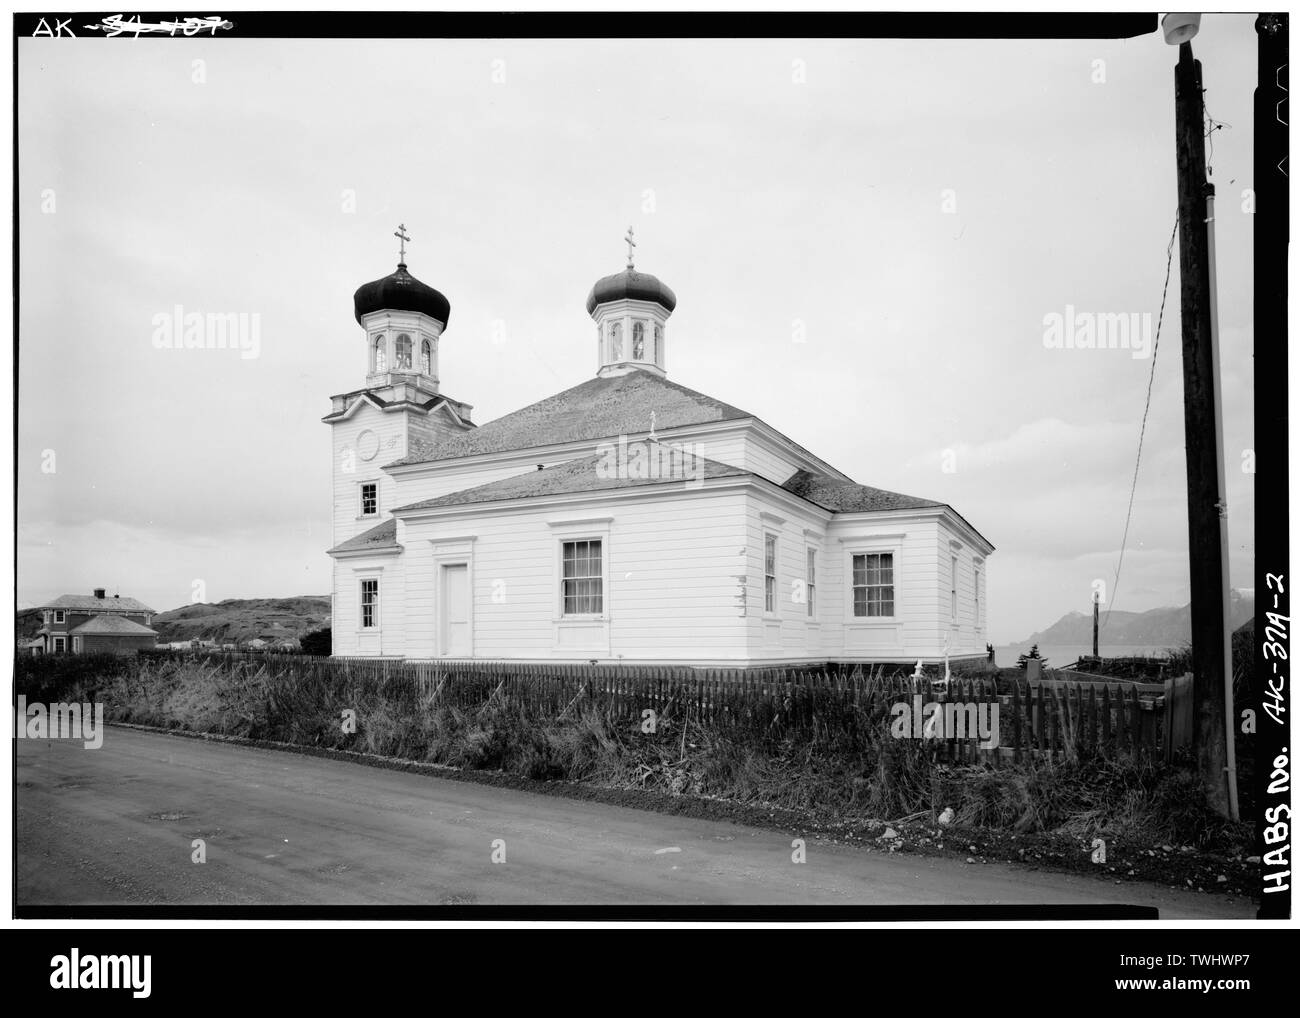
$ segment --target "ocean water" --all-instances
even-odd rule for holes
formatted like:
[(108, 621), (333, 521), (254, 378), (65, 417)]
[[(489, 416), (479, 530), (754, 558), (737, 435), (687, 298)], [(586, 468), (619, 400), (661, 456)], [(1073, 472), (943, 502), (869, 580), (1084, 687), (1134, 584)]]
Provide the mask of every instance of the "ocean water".
[[(1071, 664), (1081, 656), (1092, 656), (1092, 645), (1053, 645), (1039, 644), (1039, 656), (1046, 658), (1050, 666), (1061, 667)], [(1101, 657), (1130, 657), (1139, 656), (1166, 657), (1170, 648), (1162, 646), (1128, 646), (1108, 645), (1103, 641), (1098, 648)], [(1018, 645), (995, 646), (996, 663), (1001, 666), (1014, 666), (1020, 654), (1029, 652), (1032, 644), (1016, 644)]]

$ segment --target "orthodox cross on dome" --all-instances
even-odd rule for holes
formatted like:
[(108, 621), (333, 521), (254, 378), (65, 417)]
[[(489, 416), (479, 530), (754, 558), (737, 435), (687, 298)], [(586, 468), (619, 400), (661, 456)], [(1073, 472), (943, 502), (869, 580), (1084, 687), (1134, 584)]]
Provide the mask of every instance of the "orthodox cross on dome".
[(633, 250), (636, 245), (633, 236), (633, 229), (630, 225), (624, 240), (628, 245), (628, 261), (627, 266), (628, 270), (633, 270), (634, 255)]
[(400, 249), (399, 260), (401, 264), (405, 264), (405, 243), (412, 239), (406, 233), (406, 228), (403, 224), (399, 224), (398, 230), (394, 232), (394, 236), (398, 237), (400, 241)]

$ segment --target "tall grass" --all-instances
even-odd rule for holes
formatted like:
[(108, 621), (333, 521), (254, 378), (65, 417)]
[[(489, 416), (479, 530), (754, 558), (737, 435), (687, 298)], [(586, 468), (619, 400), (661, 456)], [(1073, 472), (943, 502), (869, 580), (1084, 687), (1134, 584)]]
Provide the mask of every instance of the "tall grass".
[[(1147, 761), (1068, 752), (1062, 762), (1037, 759), (993, 769), (980, 765), (952, 766), (937, 756), (934, 743), (889, 737), (889, 695), (848, 697), (832, 686), (789, 687), (761, 700), (717, 691), (712, 711), (702, 719), (679, 697), (657, 701), (653, 727), (618, 697), (555, 690), (552, 697), (487, 675), (414, 681), (407, 672), (326, 667), (277, 669), (273, 660), (238, 663), (145, 655), (137, 660), (77, 658), (19, 661), (16, 685), (31, 699), (99, 700), (112, 720), (360, 752), (477, 770), (499, 770), (531, 779), (583, 782), (618, 788), (707, 796), (828, 816), (888, 819), (953, 808), (961, 825), (1021, 832), (1123, 833), (1202, 845), (1231, 834), (1207, 809), (1193, 778)], [(1069, 750), (1080, 718), (1067, 714), (1062, 738)], [(882, 695), (891, 688), (885, 676), (874, 676)]]

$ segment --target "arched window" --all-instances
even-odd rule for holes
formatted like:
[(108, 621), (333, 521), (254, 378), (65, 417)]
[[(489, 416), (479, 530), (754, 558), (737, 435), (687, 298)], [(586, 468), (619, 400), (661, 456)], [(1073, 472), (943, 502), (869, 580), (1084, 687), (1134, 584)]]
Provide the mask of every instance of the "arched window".
[(412, 366), (412, 343), (409, 335), (402, 334), (397, 337), (395, 352), (395, 370), (410, 370)]
[(383, 335), (375, 337), (373, 348), (373, 370), (377, 373), (383, 372), (387, 370), (387, 364), (386, 347)]
[(421, 350), (421, 371), (427, 376), (432, 376), (432, 371), (431, 342), (426, 339), (422, 341)]
[(662, 368), (663, 365), (663, 332), (662, 327), (659, 323), (655, 323), (654, 328), (654, 363)]
[(644, 347), (645, 323), (639, 320), (633, 323), (632, 332), (632, 356), (634, 360), (644, 360)]
[(610, 332), (611, 340), (611, 348), (610, 361), (615, 362), (622, 360), (623, 352), (623, 330), (621, 321), (612, 323)]

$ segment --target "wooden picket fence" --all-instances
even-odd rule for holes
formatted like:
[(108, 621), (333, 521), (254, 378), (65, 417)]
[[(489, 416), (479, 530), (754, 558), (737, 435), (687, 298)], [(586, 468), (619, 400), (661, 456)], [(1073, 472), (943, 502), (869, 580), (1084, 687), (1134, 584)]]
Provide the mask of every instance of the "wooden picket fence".
[[(863, 670), (848, 673), (789, 669), (693, 669), (688, 667), (452, 661), (426, 662), (370, 658), (322, 658), (293, 655), (180, 652), (187, 659), (198, 659), (215, 669), (313, 688), (348, 690), (349, 697), (365, 691), (414, 706), (440, 704), (481, 711), (494, 701), (507, 702), (540, 716), (563, 718), (593, 706), (614, 719), (636, 721), (652, 710), (657, 718), (684, 718), (688, 723), (748, 729), (770, 735), (834, 733), (865, 737), (892, 729), (898, 704), (942, 711), (949, 703), (970, 721), (970, 704), (987, 719), (993, 704), (998, 706), (997, 745), (985, 748), (972, 730), (961, 737), (953, 730), (923, 741), (946, 761), (994, 765), (1033, 758), (1064, 760), (1094, 755), (1143, 755), (1167, 760), (1190, 739), (1190, 676), (1158, 684), (1082, 679), (1056, 680), (954, 679), (949, 683)], [(169, 652), (153, 652), (148, 658), (166, 657)]]

